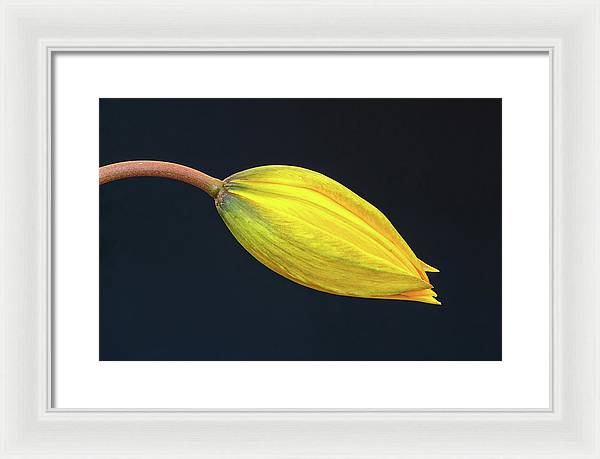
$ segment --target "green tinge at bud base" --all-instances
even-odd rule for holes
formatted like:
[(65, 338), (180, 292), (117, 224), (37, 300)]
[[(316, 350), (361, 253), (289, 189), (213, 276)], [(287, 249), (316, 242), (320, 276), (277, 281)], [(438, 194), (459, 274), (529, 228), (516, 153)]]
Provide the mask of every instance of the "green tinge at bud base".
[(253, 168), (235, 174), (224, 180), (222, 188), (215, 198), (217, 210), (231, 232), (247, 251), (263, 264), (282, 276), (307, 287), (332, 294), (356, 297), (408, 300), (440, 305), (426, 272), (438, 272), (418, 258), (387, 218), (375, 207), (339, 183), (319, 173), (299, 167), (274, 165)]

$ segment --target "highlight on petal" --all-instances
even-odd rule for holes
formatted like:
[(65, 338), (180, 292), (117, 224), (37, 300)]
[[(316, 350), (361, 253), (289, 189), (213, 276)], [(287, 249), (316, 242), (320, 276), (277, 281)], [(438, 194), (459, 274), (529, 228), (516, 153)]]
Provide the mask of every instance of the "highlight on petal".
[(244, 248), (259, 261), (282, 276), (307, 287), (333, 294), (359, 297), (417, 301), (439, 305), (426, 273), (438, 271), (419, 259), (385, 216), (375, 207), (339, 183), (320, 173), (295, 166), (262, 166), (239, 172), (224, 180), (223, 189), (215, 199), (217, 209), (229, 229)]

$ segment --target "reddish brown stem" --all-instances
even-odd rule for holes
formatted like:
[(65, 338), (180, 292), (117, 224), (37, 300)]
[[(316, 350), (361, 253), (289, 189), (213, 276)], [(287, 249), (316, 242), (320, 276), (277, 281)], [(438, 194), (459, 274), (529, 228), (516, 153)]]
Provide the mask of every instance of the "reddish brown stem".
[(223, 184), (221, 180), (217, 179), (195, 169), (174, 163), (159, 161), (141, 160), (139, 161), (128, 161), (115, 163), (100, 167), (99, 174), (99, 181), (100, 185), (117, 180), (133, 177), (147, 176), (148, 177), (160, 177), (167, 178), (184, 182), (200, 188), (214, 198), (222, 188)]

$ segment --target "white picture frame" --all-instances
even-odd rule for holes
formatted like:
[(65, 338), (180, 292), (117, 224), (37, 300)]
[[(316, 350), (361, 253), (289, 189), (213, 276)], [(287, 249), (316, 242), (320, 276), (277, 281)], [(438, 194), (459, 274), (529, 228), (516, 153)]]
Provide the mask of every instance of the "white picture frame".
[[(526, 1), (515, 3), (488, 1), (431, 0), (425, 3), (348, 1), (314, 3), (280, 2), (204, 2), (182, 1), (27, 1), (2, 1), (0, 133), (0, 344), (0, 457), (266, 457), (521, 457), (600, 458), (600, 437), (598, 277), (600, 273), (598, 248), (600, 193), (598, 186), (600, 130), (600, 3), (596, 1)], [(402, 412), (366, 411), (327, 412), (309, 411), (296, 412), (149, 410), (53, 410), (50, 405), (52, 271), (51, 120), (51, 55), (56, 52), (140, 51), (145, 52), (274, 52), (370, 51), (439, 52), (548, 52), (551, 60), (552, 258), (552, 410), (446, 411), (411, 410)]]

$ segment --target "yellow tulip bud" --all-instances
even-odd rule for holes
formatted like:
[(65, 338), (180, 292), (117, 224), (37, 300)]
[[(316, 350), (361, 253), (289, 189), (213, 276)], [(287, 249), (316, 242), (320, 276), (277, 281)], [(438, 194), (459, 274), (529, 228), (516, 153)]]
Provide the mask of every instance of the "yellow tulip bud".
[(217, 210), (231, 232), (244, 248), (259, 261), (278, 274), (307, 287), (332, 294), (357, 297), (419, 301), (439, 305), (426, 272), (438, 272), (434, 268), (419, 260), (388, 219), (375, 207), (339, 183), (319, 173), (299, 167), (277, 165), (252, 168), (235, 174), (224, 180), (222, 187), (215, 197)]
[(214, 198), (218, 212), (231, 232), (247, 251), (273, 271), (297, 283), (313, 289), (333, 294), (356, 297), (407, 300), (438, 304), (426, 273), (438, 271), (419, 259), (385, 216), (375, 207), (339, 183), (319, 173), (304, 168), (289, 166), (266, 166), (253, 168), (237, 173), (222, 181), (197, 170), (179, 164), (150, 160), (140, 160), (116, 163), (100, 167), (99, 175), (100, 185), (124, 178), (142, 176), (161, 177), (186, 182), (201, 189)]

